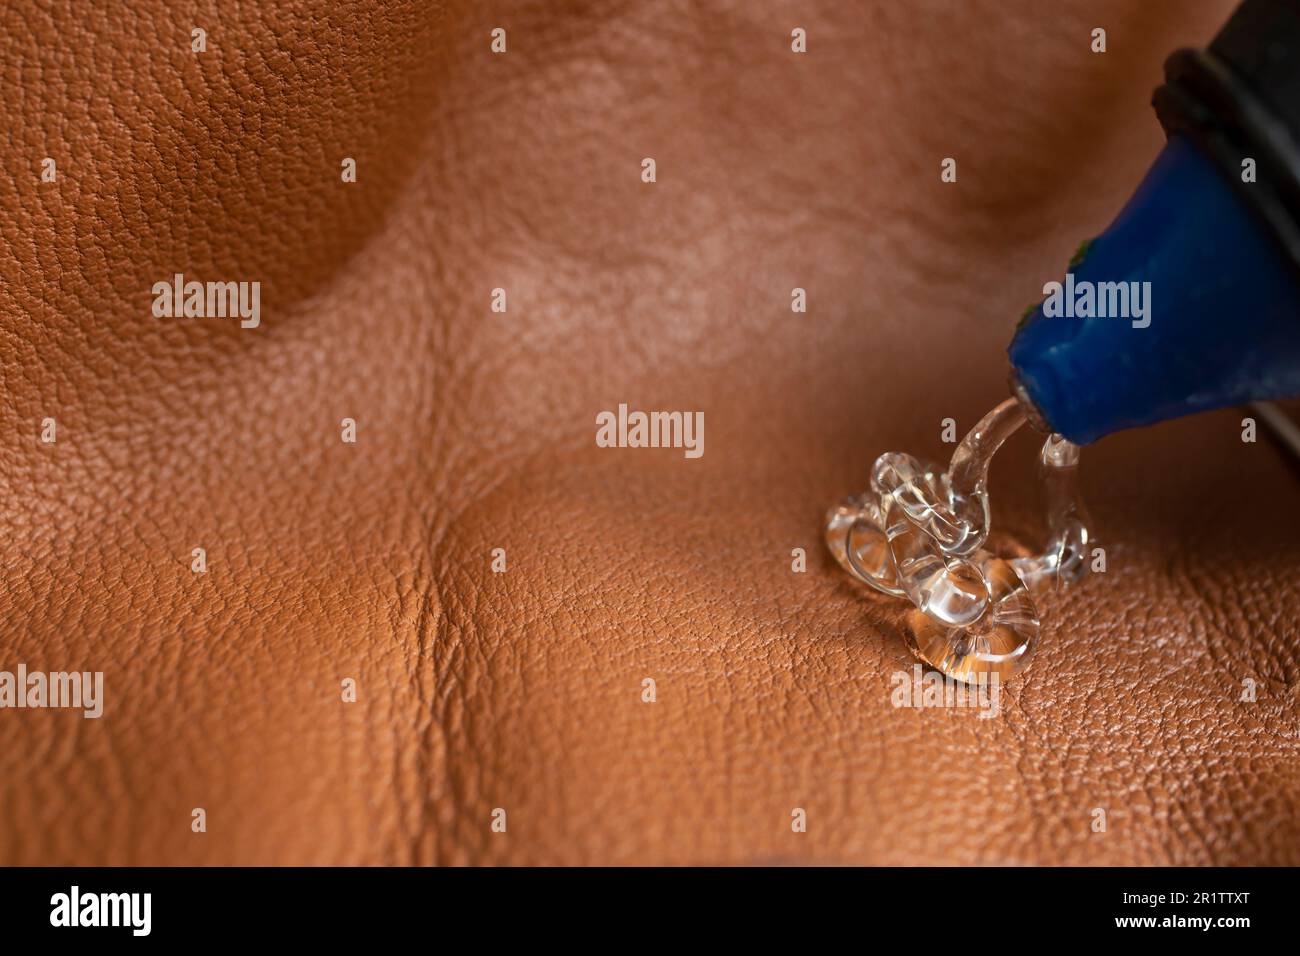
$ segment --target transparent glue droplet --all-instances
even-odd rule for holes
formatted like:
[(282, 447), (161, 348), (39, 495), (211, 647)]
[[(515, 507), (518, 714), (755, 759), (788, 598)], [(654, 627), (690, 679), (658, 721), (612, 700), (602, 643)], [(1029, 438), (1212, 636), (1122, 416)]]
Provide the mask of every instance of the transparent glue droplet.
[(988, 591), (979, 568), (965, 557), (954, 555), (926, 530), (924, 525), (914, 520), (897, 498), (891, 494), (885, 498), (885, 531), (900, 587), (918, 609), (940, 622), (951, 625), (970, 625), (982, 616), (988, 604)]
[(985, 550), (991, 517), (987, 491), (988, 470), (996, 450), (1026, 421), (1022, 407), (1011, 398), (988, 413), (959, 443), (946, 472), (898, 451), (885, 453), (874, 462), (870, 492), (847, 499), (827, 514), (826, 541), (838, 561), (855, 578), (887, 594), (908, 597), (915, 609), (908, 614), (909, 644), (921, 659), (954, 678), (972, 682), (991, 672), (1008, 678), (1026, 664), (1041, 624), (1031, 591), (1053, 589), (1076, 582), (1085, 572), (1090, 522), (1075, 484), (1080, 449), (1057, 434), (1047, 438), (1040, 455), (1039, 474), (1047, 485), (1049, 538), (1043, 554), (1006, 561)]
[(828, 512), (825, 538), (829, 549), (840, 565), (853, 577), (889, 595), (903, 596), (883, 529), (883, 521), (879, 514), (878, 502), (873, 494), (868, 493), (859, 496), (849, 497)]
[(980, 552), (976, 560), (990, 593), (987, 612), (972, 625), (956, 627), (946, 625), (916, 607), (908, 615), (908, 644), (916, 655), (940, 671), (958, 680), (975, 683), (984, 675), (996, 673), (1000, 679), (1008, 678), (1019, 672), (1029, 660), (1040, 629), (1039, 617), (1028, 589), (1009, 563), (986, 552)]

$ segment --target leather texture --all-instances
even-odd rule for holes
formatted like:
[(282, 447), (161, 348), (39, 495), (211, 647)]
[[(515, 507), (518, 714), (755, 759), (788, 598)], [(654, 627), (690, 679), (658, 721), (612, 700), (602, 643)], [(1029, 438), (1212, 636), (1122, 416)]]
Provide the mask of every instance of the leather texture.
[[(100, 8), (18, 0), (1, 10), (0, 509), (0, 668), (104, 670), (104, 717), (49, 710), (0, 710), (0, 862), (8, 864), (1299, 864), (1300, 472), (1267, 437), (1245, 445), (1236, 409), (1110, 437), (1083, 453), (1083, 486), (1108, 555), (1108, 572), (1047, 601), (1038, 654), (989, 721), (970, 711), (893, 708), (890, 675), (913, 666), (902, 636), (902, 604), (854, 587), (821, 545), (824, 509), (865, 486), (873, 458), (891, 448), (943, 459), (942, 419), (964, 431), (1005, 395), (1005, 347), (1017, 317), (1124, 201), (1162, 142), (1148, 99), (1169, 50), (1207, 41), (1230, 9), (1227, 3), (391, 3), (306, 0), (182, 7), (159, 0)], [(155, 319), (150, 286), (174, 275), (262, 283), (261, 327), (215, 318)], [(595, 447), (595, 414), (618, 407), (705, 411), (705, 453)], [(1044, 534), (1031, 435), (1018, 435), (999, 456), (993, 479), (995, 522), (1007, 538), (1033, 545)], [(958, 182), (940, 182), (942, 158), (958, 159)], [(190, 52), (191, 27), (207, 29), (207, 52)], [(57, 419), (57, 444), (38, 440), (45, 416)], [(808, 313), (790, 311), (792, 288), (807, 289)], [(808, 53), (790, 52), (795, 26), (808, 30)], [(507, 53), (490, 52), (492, 28), (507, 29)], [(1095, 26), (1108, 29), (1107, 53), (1089, 50)], [(57, 159), (57, 182), (39, 181), (44, 156)], [(341, 182), (342, 158), (357, 159), (357, 183)], [(356, 444), (339, 440), (343, 417), (356, 419)], [(191, 572), (193, 548), (207, 549), (208, 572)], [(342, 679), (357, 680), (357, 703), (341, 702)], [(657, 182), (641, 182), (642, 158), (656, 159)], [(507, 290), (507, 313), (491, 311), (492, 289)]]

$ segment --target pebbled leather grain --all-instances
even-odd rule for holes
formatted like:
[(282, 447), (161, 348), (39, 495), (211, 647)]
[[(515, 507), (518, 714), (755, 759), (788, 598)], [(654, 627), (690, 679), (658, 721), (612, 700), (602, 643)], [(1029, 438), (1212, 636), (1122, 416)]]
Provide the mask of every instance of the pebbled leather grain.
[[(1148, 102), (1166, 52), (1210, 37), (1228, 4), (822, 4), (270, 2), (182, 9), (156, 0), (104, 11), (18, 0), (0, 11), (0, 622), (0, 668), (104, 670), (105, 715), (0, 710), (0, 864), (88, 864), (1299, 863), (1300, 474), (1269, 439), (1243, 445), (1236, 410), (1108, 438), (1083, 456), (1085, 490), (1107, 548), (1108, 572), (1051, 601), (1037, 659), (1005, 693), (1000, 717), (890, 706), (890, 673), (911, 668), (896, 604), (851, 586), (819, 541), (823, 509), (864, 484), (876, 454), (897, 448), (942, 458), (941, 419), (967, 427), (1004, 395), (1004, 348), (1017, 315), (1121, 205), (1161, 142)], [(595, 413), (618, 406), (705, 411), (706, 454), (594, 447)], [(174, 274), (262, 283), (262, 324), (152, 317), (150, 287)], [(995, 521), (1017, 541), (1042, 534), (1030, 436), (1018, 436), (994, 468)], [(808, 29), (808, 54), (790, 53), (792, 27)], [(958, 159), (958, 183), (940, 183), (940, 159)], [(1092, 27), (1108, 29), (1108, 53), (1090, 53)], [(791, 288), (807, 289), (808, 313), (790, 312)], [(208, 51), (190, 52), (191, 27), (207, 29)], [(39, 442), (44, 417), (57, 419), (58, 443)], [(506, 55), (488, 49), (496, 26), (509, 31)], [(340, 182), (342, 158), (357, 159), (358, 182)], [(57, 159), (57, 182), (39, 181), (44, 156)], [(507, 289), (508, 312), (490, 311), (492, 289)], [(207, 549), (208, 572), (191, 573), (194, 547)], [(807, 549), (807, 572), (791, 572), (791, 549)], [(357, 443), (340, 441), (342, 418), (356, 419)], [(645, 156), (656, 158), (657, 183), (640, 182)], [(791, 832), (794, 807), (807, 810), (807, 833)]]

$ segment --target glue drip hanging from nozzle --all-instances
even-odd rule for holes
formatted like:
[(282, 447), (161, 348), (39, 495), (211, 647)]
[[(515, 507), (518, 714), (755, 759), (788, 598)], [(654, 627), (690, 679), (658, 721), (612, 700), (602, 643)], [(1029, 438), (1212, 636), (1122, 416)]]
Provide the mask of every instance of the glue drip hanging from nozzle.
[(1083, 445), (1114, 431), (1248, 401), (1300, 395), (1300, 0), (1245, 0), (1206, 51), (1179, 50), (1166, 61), (1166, 81), (1152, 101), (1169, 139), (1132, 198), (1104, 233), (1084, 245), (1059, 289), (1024, 318), (1009, 347), (1012, 390), (1034, 425)]

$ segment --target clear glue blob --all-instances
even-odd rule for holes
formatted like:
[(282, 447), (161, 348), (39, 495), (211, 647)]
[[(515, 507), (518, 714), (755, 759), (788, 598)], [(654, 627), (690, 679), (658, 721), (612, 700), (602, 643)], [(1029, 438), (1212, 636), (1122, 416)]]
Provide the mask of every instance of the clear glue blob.
[(1008, 399), (983, 418), (956, 447), (946, 472), (904, 453), (886, 452), (874, 462), (870, 491), (847, 499), (827, 513), (826, 540), (831, 553), (851, 576), (886, 594), (908, 598), (914, 608), (907, 616), (909, 646), (923, 661), (955, 679), (972, 683), (993, 672), (1006, 679), (1019, 671), (1027, 661), (1040, 631), (1040, 619), (1031, 592), (1051, 590), (1077, 582), (1086, 570), (1090, 522), (1077, 489), (1078, 447), (1055, 433), (1046, 440), (1039, 457), (1039, 474), (1047, 487), (1049, 537), (1041, 555), (1005, 560), (985, 550), (991, 521), (986, 482), (992, 458), (1005, 440), (1026, 422), (1023, 409), (1015, 399)]

